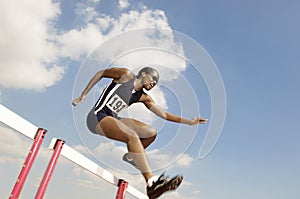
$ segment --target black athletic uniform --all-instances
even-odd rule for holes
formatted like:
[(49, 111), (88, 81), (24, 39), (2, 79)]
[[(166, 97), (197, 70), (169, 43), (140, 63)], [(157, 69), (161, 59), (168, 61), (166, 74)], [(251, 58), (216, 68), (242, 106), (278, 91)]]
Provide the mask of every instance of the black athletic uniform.
[(116, 83), (113, 81), (105, 88), (100, 97), (97, 101), (95, 105), (88, 115), (87, 120), (87, 125), (90, 131), (94, 132), (97, 124), (99, 122), (106, 116), (111, 116), (119, 119), (118, 114), (120, 111), (134, 103), (138, 102), (140, 98), (144, 91), (143, 90), (137, 91), (134, 90), (134, 82), (136, 78), (136, 77), (125, 83)]

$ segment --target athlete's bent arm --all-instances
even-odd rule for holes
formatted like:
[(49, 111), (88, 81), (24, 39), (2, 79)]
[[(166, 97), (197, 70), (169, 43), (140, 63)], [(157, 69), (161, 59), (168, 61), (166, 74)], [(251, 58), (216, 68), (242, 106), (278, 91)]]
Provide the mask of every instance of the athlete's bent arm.
[(113, 78), (116, 83), (120, 82), (124, 82), (129, 81), (132, 77), (133, 79), (134, 74), (127, 69), (125, 68), (108, 68), (110, 69), (101, 70), (96, 73), (89, 82), (83, 91), (81, 95), (72, 102), (73, 106), (75, 106), (79, 103), (83, 101), (88, 93), (95, 84), (100, 81), (103, 77), (106, 78)]
[(204, 124), (209, 120), (201, 117), (200, 116), (189, 120), (190, 119), (186, 119), (172, 113), (168, 112), (167, 112), (157, 105), (149, 95), (145, 94), (144, 93), (141, 97), (140, 101), (143, 102), (146, 107), (155, 114), (160, 117), (166, 120), (179, 123), (187, 124), (189, 125)]

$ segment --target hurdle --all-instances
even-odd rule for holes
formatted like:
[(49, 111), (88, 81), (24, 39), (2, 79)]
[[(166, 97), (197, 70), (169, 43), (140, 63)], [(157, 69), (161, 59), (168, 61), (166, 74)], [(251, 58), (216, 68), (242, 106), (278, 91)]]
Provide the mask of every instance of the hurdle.
[[(118, 187), (116, 199), (125, 199), (126, 192), (130, 193), (133, 196), (140, 199), (148, 199), (148, 196), (138, 190), (132, 186), (128, 184), (125, 180), (119, 178), (107, 170), (103, 168), (96, 163), (91, 160), (78, 152), (71, 147), (66, 144), (65, 145), (65, 141), (57, 138), (53, 138), (48, 149), (53, 150), (53, 153), (45, 173), (36, 194), (35, 199), (42, 199), (45, 192), (50, 179), (58, 160), (59, 156), (61, 156), (93, 174), (103, 179), (113, 185)], [(37, 153), (44, 139), (47, 130), (39, 128), (18, 115), (7, 108), (0, 104), (0, 122), (10, 127), (20, 133), (33, 140), (34, 142), (27, 158), (22, 169), (14, 188), (10, 196), (10, 199), (16, 199), (18, 198), (24, 184), (26, 178), (35, 159)], [(30, 159), (29, 164), (27, 159)], [(20, 176), (23, 176), (21, 181)], [(26, 172), (25, 173), (24, 168), (26, 168)]]
[(34, 141), (25, 161), (16, 182), (9, 198), (12, 199), (17, 199), (19, 196), (22, 190), (24, 184), (33, 164), (44, 138), (47, 131), (45, 129), (39, 128), (34, 125), (21, 117), (0, 104), (0, 121), (10, 127), (21, 133)]
[[(126, 191), (135, 197), (141, 199), (148, 199), (148, 196), (147, 196), (132, 186), (130, 185), (125, 181), (124, 180), (117, 177), (107, 170), (103, 168), (96, 163), (75, 150), (66, 144), (64, 144), (61, 151), (60, 155), (84, 169), (97, 176), (103, 179), (109, 183), (118, 187), (119, 187), (116, 199), (124, 199), (119, 195), (125, 194)], [(55, 150), (57, 143), (61, 140), (57, 138), (53, 138), (51, 142), (49, 147), (51, 150)]]

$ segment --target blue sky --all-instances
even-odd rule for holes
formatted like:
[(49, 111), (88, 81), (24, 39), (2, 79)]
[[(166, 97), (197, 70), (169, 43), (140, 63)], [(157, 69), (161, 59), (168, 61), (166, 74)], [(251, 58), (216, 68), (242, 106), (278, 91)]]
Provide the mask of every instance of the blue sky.
[[(300, 42), (299, 11), (300, 3), (294, 0), (288, 1), (238, 1), (234, 0), (220, 1), (198, 1), (194, 0), (180, 1), (121, 1), (101, 0), (79, 1), (43, 1), (33, 0), (24, 2), (5, 0), (0, 3), (3, 10), (0, 25), (0, 46), (1, 50), (0, 65), (0, 102), (4, 105), (38, 126), (46, 128), (49, 132), (34, 167), (36, 171), (31, 173), (22, 193), (22, 198), (32, 198), (39, 183), (51, 154), (47, 147), (52, 137), (59, 137), (65, 139), (69, 145), (84, 153), (81, 137), (83, 132), (77, 133), (76, 125), (81, 122), (73, 119), (72, 99), (78, 89), (75, 83), (79, 71), (88, 67), (89, 59), (85, 59), (92, 50), (101, 48), (102, 43), (125, 31), (141, 28), (161, 28), (181, 32), (203, 46), (218, 68), (223, 80), (226, 93), (226, 120), (220, 139), (210, 154), (204, 159), (198, 160), (199, 149), (209, 125), (201, 126), (197, 129), (170, 123), (163, 123), (150, 115), (148, 119), (161, 131), (155, 143), (148, 149), (156, 155), (153, 159), (154, 167), (158, 167), (175, 157), (168, 148), (164, 151), (164, 143), (172, 147), (170, 140), (172, 133), (195, 133), (188, 150), (182, 151), (184, 155), (169, 168), (165, 168), (170, 175), (181, 173), (185, 176), (185, 182), (177, 192), (168, 194), (163, 198), (212, 199), (226, 198), (234, 199), (245, 198), (299, 198), (300, 160), (299, 129), (298, 125), (300, 106), (299, 83), (300, 66), (298, 55)], [(162, 66), (172, 65), (172, 69), (161, 68), (161, 72), (165, 74), (160, 86), (153, 93), (160, 105), (172, 112), (183, 113), (185, 117), (193, 117), (177, 106), (186, 107), (188, 103), (181, 98), (182, 84), (170, 78), (180, 74), (184, 76), (184, 83), (188, 82), (195, 93), (202, 115), (212, 119), (210, 93), (202, 78), (192, 72), (191, 66), (174, 57), (159, 53), (153, 57)], [(116, 189), (61, 158), (44, 198), (111, 198), (115, 196)], [(31, 142), (5, 126), (1, 126), (0, 153), (0, 198), (7, 198), (14, 184)], [(92, 137), (100, 143), (94, 151), (102, 161), (121, 165), (124, 170), (120, 171), (111, 170), (118, 175), (124, 176), (132, 183), (141, 189), (143, 182), (139, 175), (132, 174), (133, 170), (118, 159), (125, 147), (116, 143), (110, 144), (105, 139)], [(131, 62), (130, 56), (116, 60), (115, 64), (128, 64), (132, 69), (139, 64), (152, 62), (148, 57)], [(174, 41), (164, 40), (162, 44), (180, 54), (186, 53)], [(122, 41), (125, 47), (134, 40)], [(81, 105), (82, 109), (91, 105), (87, 102)], [(111, 153), (113, 159), (101, 154), (103, 150), (106, 155)], [(97, 92), (90, 93), (91, 100)], [(56, 190), (64, 186), (62, 192)], [(105, 85), (100, 84), (98, 90)]]

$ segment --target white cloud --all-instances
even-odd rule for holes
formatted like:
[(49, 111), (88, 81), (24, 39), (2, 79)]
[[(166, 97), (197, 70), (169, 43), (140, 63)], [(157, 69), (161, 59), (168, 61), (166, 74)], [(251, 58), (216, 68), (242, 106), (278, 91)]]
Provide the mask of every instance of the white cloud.
[(53, 41), (55, 34), (53, 23), (57, 18), (60, 13), (59, 4), (48, 0), (43, 1), (35, 0), (22, 1), (12, 0), (0, 0), (1, 13), (0, 24), (1, 28), (0, 39), (0, 48), (1, 52), (0, 61), (0, 86), (11, 88), (20, 88), (27, 89), (42, 90), (53, 85), (61, 79), (64, 72), (63, 68), (55, 64), (59, 52)]
[[(80, 60), (94, 49), (95, 56), (89, 59), (98, 59), (101, 64), (101, 60), (114, 61), (113, 65), (120, 66), (127, 66), (130, 70), (142, 65), (157, 65), (161, 72), (164, 80), (173, 80), (176, 76), (172, 71), (178, 72), (183, 71), (186, 67), (186, 62), (179, 56), (173, 54), (167, 51), (172, 51), (179, 55), (184, 55), (184, 51), (180, 43), (174, 41), (174, 36), (164, 11), (160, 10), (150, 10), (145, 7), (140, 10), (131, 10), (122, 14), (117, 18), (103, 14), (100, 17), (95, 14), (90, 15), (86, 10), (91, 8), (87, 5), (81, 4), (82, 10), (81, 8), (80, 16), (84, 18), (89, 18), (90, 22), (81, 27), (67, 31), (57, 37), (57, 39), (61, 47), (61, 55), (68, 57), (74, 60)], [(127, 48), (134, 48), (136, 44), (141, 44), (145, 46), (153, 46), (157, 49), (151, 49), (137, 50), (115, 60), (120, 52), (127, 52)], [(135, 34), (126, 34), (125, 38), (122, 38), (122, 43), (118, 38), (119, 34), (122, 33), (134, 30), (140, 30), (145, 29)], [(111, 40), (109, 44), (103, 51), (102, 49), (97, 53), (98, 46), (109, 39)]]
[[(0, 125), (0, 135), (1, 133), (0, 140), (0, 164), (5, 163), (17, 163), (19, 164), (24, 163), (26, 156), (27, 156), (33, 142), (33, 141), (27, 138), (26, 138), (14, 130), (10, 128), (6, 127)], [(39, 154), (39, 158), (43, 158), (48, 159), (49, 157), (49, 151), (44, 149), (42, 146), (38, 154)]]
[(193, 160), (193, 158), (186, 154), (183, 154), (177, 161), (177, 165), (182, 167), (186, 167), (190, 165), (191, 165), (191, 164)]
[(79, 29), (73, 29), (57, 37), (58, 42), (61, 43), (61, 49), (60, 49), (62, 57), (67, 57), (73, 60), (79, 60), (84, 56), (88, 54), (91, 50), (95, 48), (99, 41), (100, 44), (104, 39), (106, 37), (100, 33), (98, 25), (91, 23), (89, 23), (85, 28)]
[(120, 161), (122, 158), (122, 157), (127, 151), (126, 147), (120, 146), (118, 146), (118, 147), (111, 142), (105, 142), (107, 143), (102, 143), (97, 146), (93, 151), (94, 154), (102, 159), (107, 159)]
[(76, 145), (71, 147), (73, 148), (73, 149), (84, 155), (89, 155), (90, 153), (91, 152), (87, 150), (87, 148), (82, 145)]
[[(99, 189), (99, 178), (95, 176), (95, 175), (84, 169), (83, 168), (73, 164), (74, 165), (70, 165), (73, 163), (68, 164), (71, 166), (72, 172), (75, 175), (71, 177), (68, 177), (68, 181), (73, 184), (75, 184), (78, 186), (87, 188), (91, 190), (93, 189), (95, 190)], [(103, 183), (100, 185), (105, 186), (109, 185), (107, 184), (109, 183)]]
[(185, 178), (179, 188), (175, 191), (168, 192), (164, 194), (161, 198), (164, 199), (172, 198), (177, 199), (182, 199), (180, 198), (189, 199), (205, 199), (200, 195), (201, 193), (201, 191), (197, 189), (199, 189), (198, 185), (194, 185), (193, 183), (188, 181)]
[(0, 159), (0, 163), (20, 163), (24, 162), (24, 157), (26, 153), (24, 153), (26, 147), (27, 148), (29, 152), (30, 146), (29, 141), (26, 141), (12, 129), (6, 127), (0, 126), (0, 134), (1, 132), (0, 141), (0, 155), (1, 153)]
[[(70, 30), (60, 35), (58, 38), (59, 43), (62, 45), (62, 51), (63, 55), (71, 58), (77, 60), (83, 56), (87, 55), (90, 51), (96, 47), (104, 41), (123, 32), (143, 28), (148, 28), (171, 29), (167, 21), (167, 19), (163, 11), (159, 10), (151, 10), (145, 9), (140, 11), (132, 10), (126, 13), (122, 13), (119, 18), (114, 18), (110, 16), (104, 14), (98, 17), (94, 14), (95, 18), (92, 20), (96, 23), (88, 23), (80, 28)], [(81, 17), (90, 17), (89, 13), (83, 11), (89, 8), (86, 4), (87, 7), (82, 9), (83, 10), (80, 14)], [(123, 44), (119, 43), (121, 46), (119, 48), (126, 44), (126, 42), (133, 42), (138, 38), (132, 38), (132, 40), (126, 41), (122, 41)], [(83, 48), (80, 52), (74, 51), (74, 45), (77, 48)], [(156, 41), (157, 43), (157, 38), (149, 41)], [(142, 37), (143, 40), (147, 39), (146, 37)], [(163, 43), (163, 40), (160, 40), (159, 43)], [(150, 42), (146, 40), (145, 42), (149, 43)]]
[(99, 0), (89, 0), (89, 2), (95, 3), (99, 3), (101, 1)]
[[(117, 170), (125, 170), (128, 172), (138, 173), (137, 169), (130, 170), (134, 168), (132, 166), (122, 161), (122, 157), (127, 151), (126, 146), (118, 146), (112, 142), (103, 142), (98, 145), (93, 151), (94, 156), (101, 162), (105, 165), (109, 165), (111, 168), (115, 168)], [(150, 162), (151, 166), (155, 171), (168, 168), (169, 169), (172, 167), (188, 167), (193, 163), (193, 158), (186, 154), (176, 155), (169, 153), (170, 154), (165, 153), (161, 153), (159, 149), (155, 149), (147, 152), (147, 156)]]
[(181, 197), (179, 193), (176, 191), (172, 191), (174, 192), (168, 192), (161, 196), (162, 199), (170, 199), (168, 198), (176, 199), (180, 199), (184, 197)]
[(127, 8), (131, 5), (130, 4), (128, 1), (129, 0), (119, 0), (119, 8), (122, 10)]
[[(41, 91), (48, 87), (52, 86), (63, 78), (64, 71), (64, 67), (60, 66), (59, 61), (62, 57), (75, 61), (79, 61), (100, 44), (115, 36), (128, 31), (146, 28), (155, 28), (157, 31), (147, 33), (147, 35), (135, 36), (122, 41), (118, 42), (118, 46), (110, 46), (118, 51), (113, 51), (109, 54), (101, 56), (101, 59), (114, 59), (116, 55), (115, 53), (124, 50), (130, 45), (136, 42), (172, 50), (181, 55), (185, 53), (180, 45), (174, 41), (173, 34), (164, 11), (160, 10), (153, 10), (149, 9), (145, 6), (141, 6), (136, 10), (131, 10), (122, 13), (117, 17), (99, 13), (96, 9), (96, 5), (100, 0), (91, 0), (86, 3), (77, 3), (75, 12), (79, 18), (83, 19), (84, 23), (82, 26), (68, 30), (58, 30), (54, 28), (61, 12), (59, 3), (54, 3), (50, 0), (41, 1), (37, 0), (20, 1), (14, 0), (1, 0), (0, 5), (2, 9), (0, 23), (1, 28), (0, 39), (0, 48), (1, 52), (0, 61), (0, 86), (8, 88), (16, 88), (29, 89)], [(174, 71), (178, 72), (184, 70), (186, 66), (186, 62), (173, 55), (155, 50), (135, 52), (116, 61), (116, 64), (133, 68), (142, 64), (154, 64), (162, 66), (169, 66), (169, 70), (165, 69), (160, 71), (166, 78), (175, 77), (170, 71)], [(122, 10), (131, 6), (127, 0), (120, 0), (119, 5)]]
[(100, 14), (96, 11), (95, 7), (85, 5), (87, 4), (80, 2), (76, 4), (76, 7), (75, 12), (79, 17), (83, 18), (84, 22), (88, 23), (89, 22), (90, 22), (98, 16)]
[(153, 168), (159, 168), (157, 169), (168, 167), (188, 167), (192, 164), (193, 158), (191, 157), (187, 154), (176, 154), (168, 153), (170, 154), (165, 153), (161, 153), (160, 150), (156, 149), (155, 149), (148, 152), (148, 156), (153, 166)]

